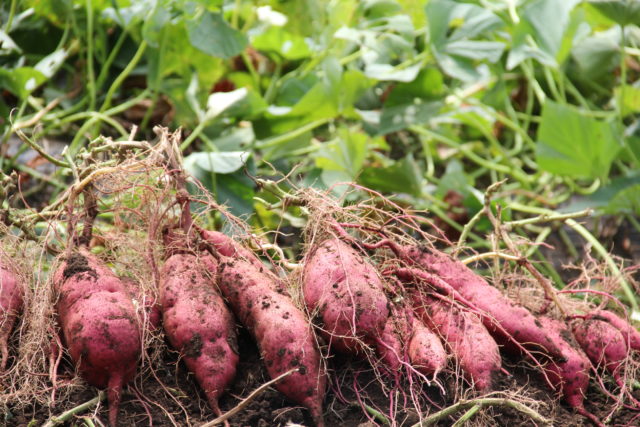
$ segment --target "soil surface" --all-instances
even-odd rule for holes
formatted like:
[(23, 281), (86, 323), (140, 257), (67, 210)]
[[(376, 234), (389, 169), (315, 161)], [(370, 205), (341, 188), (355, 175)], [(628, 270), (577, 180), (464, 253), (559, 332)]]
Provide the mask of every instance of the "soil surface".
[[(149, 373), (125, 388), (119, 414), (119, 426), (196, 426), (215, 418), (208, 406), (204, 396), (174, 352), (166, 352), (155, 372), (157, 379)], [(331, 383), (325, 401), (325, 421), (327, 426), (365, 427), (383, 424), (369, 412), (363, 411), (353, 387), (357, 383), (360, 399), (367, 405), (389, 414), (390, 401), (366, 362), (335, 355), (330, 361), (331, 378), (340, 378), (340, 386)], [(541, 402), (537, 412), (553, 421), (554, 426), (588, 426), (592, 424), (566, 406), (558, 403), (556, 398), (542, 382), (536, 373), (513, 360), (503, 359), (505, 369), (510, 375), (500, 375), (497, 391), (521, 391), (529, 398)], [(295, 424), (306, 426), (313, 425), (306, 409), (296, 406), (274, 389), (267, 389), (229, 421), (231, 426), (250, 427), (284, 426)], [(246, 396), (269, 379), (260, 359), (258, 350), (247, 332), (241, 329), (239, 340), (241, 359), (236, 378), (229, 389), (220, 400), (220, 408), (224, 412), (233, 408)], [(60, 401), (52, 408), (34, 405), (20, 408), (10, 408), (4, 415), (4, 426), (40, 426), (49, 418), (96, 397), (98, 389), (90, 387), (80, 388), (67, 399)], [(532, 420), (513, 409), (502, 407), (491, 407), (479, 411), (467, 425), (516, 427), (536, 425)], [(454, 403), (454, 376), (445, 374), (441, 378), (446, 394), (436, 387), (425, 387), (421, 390), (424, 398), (432, 402), (423, 409), (431, 413)], [(602, 418), (607, 416), (612, 404), (593, 383), (585, 400), (587, 409)], [(96, 425), (100, 422), (107, 426), (107, 409), (104, 401), (97, 408), (93, 407), (80, 414), (64, 425), (85, 425), (80, 417), (91, 417)], [(610, 425), (623, 426), (640, 426), (640, 412), (624, 409), (614, 415)], [(398, 426), (410, 426), (420, 421), (416, 412), (408, 402), (405, 410), (397, 410), (395, 417)], [(438, 426), (450, 426), (464, 414), (465, 409), (441, 421)], [(65, 366), (62, 377), (72, 375), (71, 366)], [(392, 385), (393, 379), (386, 377), (383, 382)], [(640, 391), (634, 396), (640, 400)]]

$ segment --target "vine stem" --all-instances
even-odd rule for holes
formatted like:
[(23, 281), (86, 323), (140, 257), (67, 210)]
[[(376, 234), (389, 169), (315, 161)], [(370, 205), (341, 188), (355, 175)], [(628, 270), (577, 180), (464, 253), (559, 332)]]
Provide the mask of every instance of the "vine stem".
[[(620, 285), (625, 295), (628, 299), (633, 311), (633, 316), (638, 316), (640, 313), (640, 307), (636, 299), (634, 290), (624, 277), (613, 259), (608, 252), (593, 234), (592, 234), (582, 225), (577, 222), (573, 218), (569, 218), (563, 221), (568, 226), (582, 236), (603, 259), (609, 268), (612, 274), (620, 281)], [(525, 212), (552, 215), (556, 213), (552, 211), (544, 208), (526, 206), (516, 202), (509, 205), (513, 209)]]
[(565, 317), (568, 312), (558, 298), (554, 288), (550, 281), (541, 274), (531, 263), (526, 257), (522, 257), (515, 244), (512, 240), (506, 228), (502, 225), (498, 216), (494, 215), (491, 206), (491, 196), (503, 185), (506, 180), (503, 180), (490, 185), (485, 194), (484, 209), (493, 226), (495, 231), (512, 253), (519, 257), (522, 265), (540, 284), (544, 290), (547, 297), (551, 299)]
[(52, 427), (60, 425), (71, 419), (75, 414), (81, 413), (95, 405), (104, 400), (106, 396), (106, 392), (100, 391), (96, 397), (86, 402), (68, 410), (64, 412), (58, 416), (54, 416), (49, 419), (42, 427)]
[(480, 409), (489, 406), (503, 406), (512, 408), (526, 415), (536, 422), (542, 425), (548, 426), (552, 425), (551, 421), (541, 415), (531, 408), (515, 400), (504, 398), (480, 398), (471, 400), (461, 400), (450, 406), (429, 416), (420, 422), (413, 425), (412, 427), (423, 427), (432, 425), (457, 412), (466, 409), (476, 407)]

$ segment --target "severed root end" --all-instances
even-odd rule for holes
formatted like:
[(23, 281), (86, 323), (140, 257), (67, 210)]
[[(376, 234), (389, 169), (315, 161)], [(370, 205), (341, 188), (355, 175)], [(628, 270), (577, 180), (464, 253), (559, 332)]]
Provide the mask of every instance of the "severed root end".
[(109, 380), (107, 393), (109, 409), (109, 424), (113, 427), (117, 427), (117, 421), (119, 406), (121, 398), (121, 393), (123, 385), (123, 378), (121, 373), (114, 373)]

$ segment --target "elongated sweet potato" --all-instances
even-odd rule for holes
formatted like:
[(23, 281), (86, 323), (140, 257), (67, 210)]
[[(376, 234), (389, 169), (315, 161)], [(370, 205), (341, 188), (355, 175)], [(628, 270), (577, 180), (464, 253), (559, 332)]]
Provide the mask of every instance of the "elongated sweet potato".
[(640, 333), (630, 324), (626, 320), (607, 310), (597, 310), (588, 314), (587, 318), (603, 320), (609, 323), (621, 332), (626, 343), (628, 343), (629, 348), (640, 352)]
[(504, 331), (497, 329), (490, 319), (484, 318), (483, 322), (496, 341), (512, 353), (516, 353), (520, 351), (503, 331), (507, 333), (515, 340), (526, 348), (535, 351), (543, 349), (546, 353), (556, 358), (561, 358), (561, 351), (532, 314), (525, 308), (516, 304), (462, 263), (445, 254), (423, 247), (409, 247), (402, 250), (406, 253), (403, 257), (406, 261), (417, 265), (435, 274), (440, 277), (464, 297), (497, 322)]
[(216, 415), (220, 415), (218, 400), (226, 387), (235, 376), (237, 364), (239, 360), (234, 318), (216, 289), (215, 276), (217, 269), (217, 261), (209, 255), (197, 255), (186, 253), (169, 256), (162, 269), (160, 279), (160, 301), (162, 309), (163, 325), (167, 337), (172, 347), (179, 351), (187, 367), (191, 371), (206, 394), (210, 406)]
[(620, 374), (619, 369), (623, 362), (627, 357), (627, 345), (621, 332), (608, 322), (596, 319), (578, 320), (574, 325), (573, 330), (574, 337), (588, 357), (595, 366), (603, 367), (613, 375), (616, 381), (620, 382)]
[(312, 328), (304, 313), (295, 306), (289, 297), (279, 292), (280, 287), (276, 282), (275, 276), (259, 268), (251, 262), (241, 258), (231, 259), (227, 258), (220, 263), (218, 284), (221, 291), (231, 306), (238, 319), (247, 327), (256, 340), (269, 375), (274, 378), (294, 368), (299, 369), (276, 384), (275, 388), (292, 400), (308, 408), (318, 426), (323, 426), (322, 406), (326, 385), (326, 378), (320, 355)]
[(372, 343), (382, 363), (387, 369), (393, 373), (397, 373), (402, 368), (402, 364), (408, 362), (408, 357), (406, 353), (406, 345), (411, 331), (404, 307), (398, 307), (391, 305), (391, 314), (387, 319), (384, 328), (379, 337), (375, 338)]
[(132, 302), (125, 285), (103, 264), (85, 249), (81, 249), (71, 255), (63, 262), (54, 275), (54, 286), (59, 295), (56, 307), (63, 335), (63, 339), (71, 357), (85, 380), (96, 387), (107, 388), (109, 404), (109, 421), (112, 426), (116, 425), (122, 387), (135, 376), (137, 363), (141, 353), (140, 328)]
[(414, 368), (419, 372), (427, 376), (436, 375), (446, 367), (447, 361), (447, 356), (441, 341), (437, 335), (424, 324), (420, 319), (411, 318), (412, 332), (408, 345), (409, 360)]
[(539, 321), (557, 346), (561, 349), (564, 362), (552, 361), (545, 365), (545, 372), (554, 389), (561, 394), (566, 403), (582, 415), (590, 419), (595, 423), (600, 424), (598, 419), (584, 408), (584, 397), (589, 384), (589, 361), (587, 357), (573, 340), (570, 332), (564, 323), (548, 317), (540, 316)]
[(383, 283), (373, 265), (347, 244), (338, 239), (329, 239), (311, 249), (305, 258), (305, 265), (303, 273), (303, 291), (305, 303), (310, 311), (318, 313), (330, 338), (331, 345), (340, 351), (347, 352), (357, 351), (361, 340), (367, 341), (374, 340), (382, 334), (389, 314), (388, 301), (384, 291)]
[(438, 332), (458, 363), (468, 381), (479, 391), (488, 391), (492, 389), (497, 375), (501, 368), (501, 359), (497, 345), (478, 317), (472, 313), (463, 311), (450, 303), (424, 294), (414, 293), (412, 297), (416, 313), (421, 320), (431, 329)]
[(0, 357), (0, 374), (5, 370), (8, 357), (8, 340), (18, 316), (22, 310), (24, 289), (14, 273), (0, 265)]

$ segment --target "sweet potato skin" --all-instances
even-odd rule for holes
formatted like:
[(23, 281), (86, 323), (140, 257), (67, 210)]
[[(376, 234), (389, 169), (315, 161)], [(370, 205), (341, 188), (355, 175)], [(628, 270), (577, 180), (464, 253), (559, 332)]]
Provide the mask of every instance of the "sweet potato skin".
[(24, 300), (24, 290), (16, 275), (14, 273), (0, 265), (0, 353), (1, 357), (0, 362), (0, 374), (5, 370), (8, 357), (8, 343), (9, 337), (17, 319), (23, 308)]
[(408, 353), (411, 364), (417, 371), (427, 376), (436, 375), (446, 367), (447, 361), (447, 356), (444, 348), (438, 336), (431, 330), (420, 320), (412, 318), (412, 334), (409, 340), (408, 347)]
[(54, 285), (59, 295), (56, 308), (62, 330), (63, 340), (72, 358), (84, 379), (91, 385), (108, 389), (109, 407), (109, 420), (112, 426), (116, 426), (121, 387), (135, 377), (137, 363), (141, 353), (140, 328), (132, 302), (125, 286), (111, 271), (96, 258), (83, 248), (65, 259), (54, 275)]
[(217, 269), (217, 262), (210, 255), (176, 254), (169, 257), (161, 270), (160, 289), (160, 300), (164, 329), (171, 346), (180, 352), (187, 367), (194, 375), (206, 395), (212, 409), (216, 415), (221, 415), (217, 400), (234, 377), (239, 359), (234, 318), (217, 291), (213, 275)]
[(599, 319), (608, 322), (621, 332), (626, 343), (628, 343), (629, 348), (640, 352), (640, 333), (628, 322), (622, 318), (611, 312), (606, 310), (597, 310), (588, 314), (587, 318)]
[(501, 368), (501, 359), (498, 346), (477, 316), (472, 313), (463, 311), (448, 302), (426, 295), (417, 294), (413, 294), (414, 307), (419, 319), (423, 321), (428, 328), (438, 333), (458, 363), (468, 381), (472, 382), (477, 391), (488, 391), (493, 389), (495, 380)]
[(576, 343), (572, 342), (570, 332), (564, 323), (548, 317), (542, 316), (538, 319), (550, 336), (561, 350), (564, 358), (563, 362), (552, 361), (545, 366), (545, 371), (549, 379), (556, 391), (560, 392), (565, 401), (572, 407), (579, 410), (580, 412), (584, 411), (583, 401), (589, 382), (589, 360)]
[[(525, 308), (516, 304), (465, 265), (445, 254), (423, 247), (414, 246), (405, 248), (405, 259), (439, 276), (478, 308), (490, 316), (509, 334), (519, 343), (528, 348), (535, 351), (543, 348), (545, 352), (553, 357), (561, 358), (561, 351), (540, 325), (536, 318)], [(519, 353), (519, 349), (515, 346), (511, 340), (495, 327), (489, 319), (483, 319), (483, 322), (496, 341), (511, 353)]]
[(614, 375), (614, 377), (618, 377), (620, 366), (627, 357), (627, 345), (621, 332), (611, 324), (605, 321), (597, 319), (578, 320), (573, 329), (574, 337), (588, 357), (595, 366), (601, 366)]
[(352, 352), (358, 350), (360, 340), (373, 340), (383, 332), (389, 313), (388, 301), (384, 291), (383, 283), (374, 267), (354, 249), (339, 239), (328, 239), (310, 250), (305, 259), (303, 274), (303, 291), (305, 303), (311, 312), (317, 312), (322, 320), (325, 329), (331, 337), (331, 345), (341, 352)]
[(227, 259), (220, 263), (218, 284), (220, 289), (240, 321), (249, 330), (256, 340), (269, 375), (274, 378), (294, 368), (300, 369), (276, 384), (275, 388), (292, 400), (308, 408), (317, 424), (322, 426), (322, 404), (326, 387), (326, 378), (321, 358), (310, 323), (302, 311), (295, 306), (289, 297), (277, 291), (280, 287), (275, 281), (274, 276), (259, 269), (249, 261), (241, 258)]

